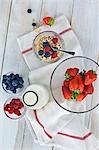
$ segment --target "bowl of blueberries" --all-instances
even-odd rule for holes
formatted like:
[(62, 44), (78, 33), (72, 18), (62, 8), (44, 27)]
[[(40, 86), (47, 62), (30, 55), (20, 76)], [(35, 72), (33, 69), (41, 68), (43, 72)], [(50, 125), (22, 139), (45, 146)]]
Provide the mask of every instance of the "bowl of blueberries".
[(2, 78), (2, 86), (5, 91), (10, 94), (16, 94), (22, 91), (24, 87), (24, 81), (22, 75), (15, 73), (11, 73), (13, 72), (5, 74), (4, 74)]

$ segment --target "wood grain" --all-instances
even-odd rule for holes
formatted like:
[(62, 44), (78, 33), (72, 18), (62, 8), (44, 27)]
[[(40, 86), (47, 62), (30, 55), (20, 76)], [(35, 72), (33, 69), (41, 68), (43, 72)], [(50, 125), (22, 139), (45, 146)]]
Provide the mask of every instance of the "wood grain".
[[(26, 87), (28, 84), (28, 74), (29, 70), (20, 52), (19, 47), (16, 40), (19, 36), (32, 30), (32, 25), (33, 20), (37, 21), (37, 22), (47, 15), (54, 17), (58, 16), (62, 14), (66, 15), (70, 23), (80, 42), (84, 55), (93, 58), (95, 61), (99, 55), (99, 1), (97, 0), (85, 0), (81, 1), (77, 0), (41, 0), (1, 0), (0, 3), (0, 68), (1, 74), (4, 74), (11, 71), (14, 71), (22, 74), (26, 80)], [(2, 150), (34, 150), (32, 149), (38, 150), (42, 149), (43, 150), (49, 150), (52, 148), (44, 147), (43, 147), (37, 144), (34, 144), (29, 130), (24, 119), (24, 118), (18, 121), (11, 121), (5, 117), (4, 113), (3, 112), (3, 105), (6, 99), (12, 95), (6, 94), (1, 88), (0, 90), (0, 99), (1, 97), (0, 104), (0, 134), (3, 136), (0, 136), (0, 148), (2, 148)], [(86, 115), (86, 125), (91, 128), (95, 135), (99, 138), (99, 131), (98, 127), (99, 123), (99, 114), (97, 110), (92, 114)], [(28, 7), (32, 9), (32, 13), (28, 15), (27, 11)], [(58, 150), (60, 149), (54, 148), (51, 149)]]

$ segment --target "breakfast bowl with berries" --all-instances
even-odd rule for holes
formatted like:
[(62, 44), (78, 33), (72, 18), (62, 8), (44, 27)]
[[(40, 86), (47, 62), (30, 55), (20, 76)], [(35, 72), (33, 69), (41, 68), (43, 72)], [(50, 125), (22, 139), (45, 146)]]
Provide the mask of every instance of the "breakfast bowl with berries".
[(7, 117), (13, 120), (19, 119), (20, 118), (24, 116), (26, 111), (26, 107), (25, 107), (23, 102), (22, 102), (21, 98), (17, 97), (12, 97), (8, 98), (4, 104), (4, 112)]
[(93, 60), (87, 57), (81, 56), (74, 56), (76, 57), (71, 57), (64, 60), (56, 66), (57, 67), (53, 70), (50, 81), (50, 88), (53, 98), (59, 106), (67, 111), (74, 113), (85, 113), (90, 111), (96, 108), (99, 104), (99, 64)]
[(59, 49), (64, 49), (64, 43), (63, 39), (59, 36), (60, 35), (52, 31), (45, 31), (40, 33), (35, 37), (35, 38), (33, 42), (33, 50), (34, 50), (37, 57), (41, 60), (46, 63), (51, 63), (55, 62), (60, 59), (63, 55), (63, 52), (62, 51), (58, 51), (58, 49), (61, 50)]

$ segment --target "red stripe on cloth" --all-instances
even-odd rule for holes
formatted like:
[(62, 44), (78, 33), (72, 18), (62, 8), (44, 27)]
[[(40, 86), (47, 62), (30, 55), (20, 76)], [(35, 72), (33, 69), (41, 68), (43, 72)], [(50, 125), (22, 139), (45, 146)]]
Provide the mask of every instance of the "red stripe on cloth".
[(44, 128), (44, 127), (40, 121), (37, 115), (36, 109), (35, 111), (34, 109), (34, 114), (36, 119), (39, 124), (43, 129), (46, 135), (50, 138), (52, 138), (52, 136), (48, 133), (47, 132)]
[(21, 52), (23, 53), (21, 54), (24, 54), (28, 52), (32, 51), (32, 48), (30, 48)]
[(61, 35), (67, 32), (73, 30), (70, 28), (67, 29), (59, 33), (59, 35)]
[[(65, 133), (59, 132), (58, 133), (58, 134), (72, 138), (80, 140), (84, 140), (92, 134), (91, 132), (88, 133), (82, 137), (70, 135)], [(40, 121), (37, 115), (36, 109), (35, 111), (34, 109), (34, 114), (36, 119), (39, 124), (43, 129), (46, 135), (50, 138), (52, 138), (52, 136), (46, 131), (45, 131), (44, 127)]]
[(83, 137), (75, 136), (63, 133), (59, 132), (58, 133), (58, 134), (66, 136), (77, 139), (82, 140), (84, 140), (92, 134), (91, 132), (90, 132), (84, 136)]
[[(70, 28), (67, 29), (59, 33), (59, 35), (61, 35), (67, 32), (73, 30)], [(24, 54), (28, 52), (32, 51), (32, 48), (30, 48), (21, 52), (23, 53), (21, 54)]]

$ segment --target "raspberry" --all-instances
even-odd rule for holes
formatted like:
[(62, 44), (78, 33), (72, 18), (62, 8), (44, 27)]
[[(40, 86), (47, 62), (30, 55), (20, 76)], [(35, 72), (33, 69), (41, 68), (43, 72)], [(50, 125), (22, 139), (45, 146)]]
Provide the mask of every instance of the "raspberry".
[(51, 48), (48, 46), (47, 45), (44, 49), (45, 52), (47, 52), (51, 51)]
[(51, 56), (52, 59), (57, 57), (57, 52), (53, 52), (53, 54)]
[(16, 109), (14, 110), (14, 114), (16, 114), (18, 116), (22, 115), (21, 114), (20, 110)]
[(9, 114), (12, 114), (14, 110), (12, 106), (11, 106), (7, 108), (9, 109), (8, 110)]
[(19, 109), (23, 108), (24, 106), (22, 102), (20, 102)]
[(53, 38), (52, 40), (54, 44), (57, 44), (58, 42), (58, 38)]

